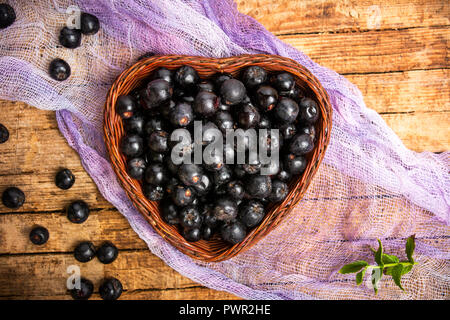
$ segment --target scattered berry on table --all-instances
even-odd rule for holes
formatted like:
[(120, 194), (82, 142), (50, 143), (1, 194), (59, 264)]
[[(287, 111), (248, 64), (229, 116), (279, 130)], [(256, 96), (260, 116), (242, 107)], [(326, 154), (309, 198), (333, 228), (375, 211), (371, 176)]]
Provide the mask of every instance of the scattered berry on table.
[(99, 21), (97, 17), (91, 14), (87, 13), (81, 13), (80, 17), (80, 21), (81, 33), (85, 35), (91, 35), (95, 34), (99, 31), (100, 25)]
[(81, 200), (78, 200), (73, 202), (68, 206), (67, 211), (67, 216), (69, 220), (73, 223), (80, 224), (84, 222), (88, 219), (89, 215), (89, 207), (87, 203)]
[(100, 297), (104, 300), (116, 300), (121, 296), (123, 289), (122, 283), (117, 279), (112, 277), (104, 280), (102, 284), (100, 285), (99, 290)]
[(110, 242), (104, 242), (97, 250), (97, 257), (101, 263), (105, 264), (109, 264), (113, 262), (117, 258), (118, 254), (118, 250), (117, 247)]
[(80, 287), (71, 289), (70, 292), (71, 295), (74, 300), (88, 300), (91, 296), (94, 290), (94, 287), (93, 282), (85, 278), (81, 278), (80, 281)]
[(5, 143), (9, 138), (9, 131), (4, 125), (0, 123), (0, 144)]
[(90, 242), (88, 241), (87, 241), (79, 243), (75, 248), (74, 251), (74, 256), (77, 261), (84, 263), (89, 261), (93, 259), (96, 255), (96, 250), (94, 245)]
[(29, 235), (29, 238), (32, 243), (36, 245), (41, 245), (45, 244), (48, 240), (49, 238), (49, 234), (48, 230), (44, 227), (39, 226), (32, 229)]
[(59, 81), (63, 81), (67, 79), (71, 74), (71, 70), (70, 66), (67, 62), (62, 59), (57, 58), (57, 59), (52, 60), (49, 66), (49, 73), (51, 77), (55, 80)]
[(59, 171), (58, 172), (55, 177), (55, 183), (58, 188), (65, 190), (69, 189), (74, 185), (75, 181), (75, 177), (71, 171), (72, 170), (67, 169), (63, 169)]
[(67, 48), (72, 49), (79, 47), (81, 43), (81, 34), (80, 30), (74, 28), (64, 27), (63, 27), (60, 32), (59, 39), (59, 43), (63, 46)]
[(9, 187), (3, 191), (2, 198), (2, 203), (7, 207), (13, 209), (17, 209), (21, 207), (24, 204), (25, 200), (25, 195), (23, 191), (16, 187)]

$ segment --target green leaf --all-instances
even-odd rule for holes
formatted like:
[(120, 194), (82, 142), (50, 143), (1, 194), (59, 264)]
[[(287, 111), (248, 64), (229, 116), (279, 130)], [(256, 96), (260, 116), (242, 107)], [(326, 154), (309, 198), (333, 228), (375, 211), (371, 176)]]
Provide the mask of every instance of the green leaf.
[(381, 267), (385, 266), (384, 265), (382, 258), (383, 254), (383, 247), (381, 242), (378, 238), (377, 240), (379, 244), (379, 247), (375, 254), (375, 260), (377, 264)]
[(388, 264), (397, 263), (399, 262), (399, 258), (393, 255), (385, 254), (382, 255), (382, 260), (384, 264)]
[(405, 265), (403, 266), (402, 275), (409, 273), (412, 269), (413, 267), (413, 265), (409, 265), (405, 266)]
[(392, 267), (391, 275), (395, 283), (400, 289), (404, 291), (403, 287), (401, 285), (401, 279), (402, 273), (404, 268), (402, 264), (397, 264), (396, 266)]
[(359, 271), (363, 268), (367, 266), (368, 266), (368, 262), (360, 260), (361, 261), (356, 261), (349, 264), (343, 266), (338, 272), (342, 274), (355, 273)]
[(365, 273), (367, 269), (365, 268), (363, 269), (359, 272), (356, 274), (356, 283), (358, 286), (362, 284)]
[(414, 263), (413, 254), (414, 254), (415, 246), (415, 235), (411, 235), (407, 240), (406, 245), (406, 249), (405, 249), (407, 257), (409, 262)]
[(392, 271), (393, 267), (385, 267), (383, 271), (385, 275), (392, 275)]

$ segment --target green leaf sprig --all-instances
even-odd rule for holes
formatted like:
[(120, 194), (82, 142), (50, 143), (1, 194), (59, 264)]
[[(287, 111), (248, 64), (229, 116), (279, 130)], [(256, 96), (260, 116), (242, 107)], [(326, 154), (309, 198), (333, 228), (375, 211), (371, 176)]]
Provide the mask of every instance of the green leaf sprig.
[(375, 261), (377, 265), (371, 265), (366, 261), (360, 260), (344, 265), (339, 271), (340, 274), (356, 273), (356, 284), (359, 285), (363, 282), (364, 275), (369, 268), (372, 269), (371, 281), (376, 295), (378, 292), (378, 286), (383, 274), (392, 276), (395, 283), (400, 289), (404, 291), (404, 289), (401, 284), (401, 277), (411, 271), (412, 268), (416, 263), (413, 258), (415, 247), (415, 234), (407, 238), (405, 251), (408, 260), (402, 261), (401, 262), (397, 256), (387, 254), (383, 252), (383, 247), (381, 241), (377, 238), (379, 245), (378, 250), (370, 248), (373, 252)]

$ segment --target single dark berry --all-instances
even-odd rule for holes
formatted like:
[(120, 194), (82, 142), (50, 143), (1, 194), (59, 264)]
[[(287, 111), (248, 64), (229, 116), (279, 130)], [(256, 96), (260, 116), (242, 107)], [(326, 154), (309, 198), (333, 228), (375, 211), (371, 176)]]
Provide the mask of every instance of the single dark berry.
[(285, 182), (278, 180), (273, 180), (272, 183), (272, 191), (269, 197), (268, 196), (269, 201), (274, 202), (280, 202), (284, 200), (288, 194), (289, 191), (288, 186)]
[(281, 93), (282, 92), (287, 92), (294, 88), (295, 84), (295, 81), (293, 75), (289, 73), (285, 72), (284, 73), (280, 73), (276, 75), (272, 78), (272, 83), (275, 88)]
[(274, 110), (274, 115), (277, 119), (278, 120), (283, 123), (291, 123), (295, 121), (299, 112), (299, 107), (297, 103), (293, 100), (289, 98), (283, 97), (280, 98)]
[(236, 244), (244, 240), (246, 236), (246, 230), (245, 225), (237, 221), (234, 222), (230, 224), (224, 224), (221, 229), (221, 235), (223, 240), (231, 244)]
[(319, 116), (319, 109), (316, 102), (313, 100), (309, 98), (305, 97), (306, 98), (302, 98), (299, 104), (300, 107), (299, 118), (301, 122), (313, 124), (318, 120)]
[(220, 222), (215, 216), (214, 213), (214, 204), (212, 204), (208, 202), (204, 205), (202, 210), (201, 213), (203, 217), (203, 221), (204, 225), (208, 226), (213, 229), (214, 229), (219, 226)]
[(103, 281), (99, 288), (99, 293), (102, 299), (105, 300), (117, 300), (121, 295), (123, 291), (123, 287), (121, 283), (118, 279), (114, 278), (108, 278)]
[(262, 86), (257, 89), (255, 96), (256, 102), (257, 102), (259, 107), (263, 112), (267, 112), (270, 111), (275, 108), (276, 105), (278, 100), (278, 95), (277, 91), (273, 88), (269, 86)]
[(84, 263), (89, 261), (93, 259), (96, 255), (96, 250), (94, 245), (90, 242), (88, 241), (87, 241), (79, 243), (75, 248), (74, 251), (74, 256), (77, 261)]
[(251, 228), (259, 224), (263, 219), (265, 215), (265, 211), (264, 206), (260, 201), (252, 200), (248, 200), (250, 201), (245, 201), (239, 205), (239, 219), (246, 227)]
[(127, 172), (129, 176), (135, 179), (141, 180), (143, 179), (146, 168), (146, 161), (142, 158), (131, 158), (127, 163)]
[(47, 229), (43, 227), (39, 226), (32, 229), (29, 235), (30, 240), (33, 244), (38, 245), (42, 245), (46, 243), (48, 241), (49, 237), (49, 233)]
[(178, 176), (182, 183), (183, 183), (187, 186), (192, 186), (196, 185), (201, 182), (200, 181), (201, 177), (203, 174), (203, 170), (201, 166), (193, 164), (183, 164), (179, 167), (178, 172)]
[(212, 122), (207, 122), (206, 124), (202, 125), (202, 141), (204, 145), (208, 144), (212, 142), (221, 135), (221, 133), (216, 125)]
[(81, 33), (85, 35), (92, 35), (98, 32), (100, 27), (100, 25), (99, 21), (97, 17), (91, 14), (87, 13), (81, 13), (80, 20)]
[(168, 171), (162, 164), (158, 163), (153, 163), (149, 165), (148, 166), (145, 171), (145, 181), (150, 184), (158, 186), (161, 186), (167, 183), (169, 178), (169, 173)]
[(213, 153), (204, 155), (204, 163), (203, 165), (205, 169), (212, 172), (220, 170), (225, 164), (225, 160), (227, 160), (223, 158), (223, 152), (218, 151), (213, 149)]
[(0, 122), (0, 144), (5, 143), (9, 138), (9, 132), (7, 128), (2, 124)]
[(63, 81), (67, 79), (71, 74), (71, 69), (69, 65), (66, 61), (63, 60), (58, 58), (59, 59), (56, 59), (52, 60), (49, 66), (49, 73), (51, 77), (55, 80), (59, 81)]
[(173, 71), (163, 67), (161, 67), (157, 69), (152, 73), (152, 80), (159, 79), (165, 80), (166, 81), (167, 81), (172, 87), (174, 83), (173, 78)]
[(182, 234), (183, 238), (189, 242), (195, 242), (201, 240), (202, 236), (202, 234), (200, 228), (186, 228), (182, 230)]
[(73, 223), (81, 224), (82, 223), (88, 219), (89, 215), (89, 208), (87, 203), (81, 200), (78, 200), (73, 202), (68, 206), (67, 211), (67, 216), (69, 220)]
[(261, 129), (270, 129), (271, 127), (271, 121), (268, 115), (266, 114), (261, 114), (260, 121), (258, 125), (258, 128)]
[(172, 111), (175, 107), (176, 105), (175, 101), (171, 99), (170, 101), (164, 104), (159, 107), (159, 111), (160, 113), (164, 118), (165, 119), (170, 121), (170, 115)]
[(189, 125), (194, 119), (194, 115), (191, 104), (186, 102), (180, 102), (175, 105), (175, 106), (171, 111), (169, 117), (170, 122), (176, 127), (185, 127)]
[(242, 78), (243, 83), (249, 88), (253, 88), (258, 86), (266, 82), (267, 78), (267, 72), (262, 68), (258, 66), (251, 66), (247, 68), (246, 68), (243, 73)]
[(310, 152), (314, 149), (314, 144), (313, 140), (310, 135), (304, 134), (297, 134), (297, 135), (293, 137), (289, 145), (289, 148), (290, 152), (296, 155), (304, 155)]
[(246, 90), (244, 85), (241, 81), (234, 79), (230, 79), (223, 82), (223, 83), (220, 89), (220, 93), (222, 100), (223, 103), (229, 105), (234, 105), (238, 104), (242, 102), (246, 95)]
[(270, 161), (270, 162), (261, 166), (261, 174), (266, 175), (272, 176), (277, 175), (280, 170), (280, 165), (278, 161)]
[(55, 183), (58, 188), (65, 190), (69, 189), (74, 185), (75, 181), (75, 177), (72, 172), (68, 169), (62, 169), (56, 174), (55, 179)]
[(215, 116), (214, 121), (218, 128), (224, 133), (229, 129), (233, 129), (235, 128), (235, 124), (232, 116), (229, 112), (223, 111), (218, 111)]
[(241, 179), (245, 177), (246, 176), (246, 172), (243, 167), (242, 165), (235, 165), (234, 169), (234, 173), (237, 178)]
[(197, 184), (193, 185), (193, 188), (198, 195), (205, 195), (212, 189), (213, 183), (209, 176), (205, 174), (204, 174), (200, 176), (200, 180)]
[(145, 158), (145, 162), (148, 164), (149, 163), (165, 163), (165, 154), (161, 153), (157, 153), (151, 150), (149, 150), (146, 154), (144, 158)]
[(105, 242), (98, 248), (97, 253), (97, 257), (101, 263), (105, 264), (109, 264), (111, 263), (117, 258), (118, 254), (118, 250), (116, 246), (115, 246), (110, 242)]
[(258, 159), (256, 162), (252, 163), (247, 163), (242, 165), (243, 170), (248, 174), (252, 175), (257, 173), (260, 172), (261, 166), (262, 166)]
[(147, 87), (141, 92), (142, 98), (141, 96), (141, 101), (145, 109), (153, 109), (168, 103), (171, 98), (173, 90), (169, 82), (161, 79), (155, 79), (148, 83)]
[(25, 200), (25, 195), (23, 191), (16, 187), (9, 187), (3, 191), (2, 198), (2, 203), (7, 207), (13, 209), (17, 209), (21, 207), (24, 204)]
[(316, 132), (315, 127), (311, 124), (309, 125), (302, 125), (298, 127), (298, 133), (300, 134), (304, 134), (302, 133), (309, 135), (312, 139), (314, 142), (316, 139)]
[(137, 157), (141, 155), (143, 153), (144, 149), (143, 140), (139, 135), (132, 134), (130, 135), (125, 135), (121, 140), (120, 145), (120, 149), (122, 153), (128, 157)]
[(287, 182), (291, 179), (291, 175), (288, 171), (284, 169), (284, 167), (283, 165), (281, 169), (276, 176), (277, 179), (283, 181), (283, 182)]
[(152, 201), (159, 201), (163, 199), (164, 195), (164, 189), (161, 185), (144, 184), (143, 189), (144, 196), (148, 199)]
[(295, 124), (291, 123), (286, 123), (288, 124), (283, 124), (279, 129), (281, 135), (283, 136), (284, 140), (288, 140), (294, 137), (297, 132), (297, 128), (296, 128)]
[(79, 47), (81, 43), (81, 34), (80, 30), (73, 28), (63, 27), (60, 32), (59, 39), (60, 44), (65, 47), (68, 48), (73, 49)]
[(259, 125), (260, 121), (260, 114), (258, 110), (252, 104), (248, 103), (249, 104), (246, 104), (239, 110), (238, 115), (238, 119), (239, 127), (245, 129), (254, 128)]
[(174, 225), (179, 223), (178, 209), (176, 205), (171, 201), (168, 199), (164, 199), (164, 200), (160, 202), (159, 209), (160, 207), (161, 216), (164, 221), (169, 224)]
[(157, 116), (156, 117), (152, 117), (145, 123), (144, 128), (144, 132), (146, 136), (150, 136), (152, 132), (157, 131), (168, 131), (170, 126), (166, 120), (161, 117)]
[(297, 156), (293, 154), (287, 154), (284, 159), (284, 164), (283, 164), (286, 171), (292, 175), (296, 175), (302, 173), (305, 169), (307, 165), (307, 162), (305, 158), (301, 156)]
[(80, 282), (80, 288), (76, 288), (76, 287), (70, 290), (71, 295), (74, 300), (88, 300), (91, 296), (94, 290), (94, 286), (92, 282), (89, 280), (81, 277)]
[(216, 89), (216, 91), (220, 91), (220, 89), (222, 85), (225, 81), (233, 78), (233, 76), (231, 74), (227, 73), (218, 73), (213, 76), (213, 82)]
[(153, 131), (148, 138), (147, 143), (149, 148), (153, 151), (159, 153), (165, 153), (169, 151), (168, 141), (169, 137), (169, 134), (165, 131)]
[(201, 235), (202, 239), (207, 241), (210, 240), (214, 232), (212, 228), (206, 225), (201, 228)]
[(189, 66), (185, 65), (176, 70), (174, 78), (175, 78), (175, 83), (181, 87), (187, 90), (195, 90), (196, 86), (200, 79), (199, 75), (198, 74), (195, 69)]
[(272, 188), (271, 180), (269, 176), (257, 175), (250, 175), (245, 186), (246, 186), (246, 190), (249, 195), (254, 198), (261, 199), (266, 197), (270, 195)]
[(243, 199), (245, 193), (245, 189), (243, 183), (239, 181), (232, 181), (227, 184), (227, 193), (230, 197), (234, 199), (239, 200)]
[(193, 103), (193, 108), (196, 113), (201, 115), (205, 117), (210, 117), (214, 115), (218, 109), (220, 102), (220, 100), (214, 93), (206, 91), (200, 91), (195, 98), (194, 102)]
[(283, 96), (290, 98), (296, 101), (297, 102), (299, 102), (303, 95), (303, 93), (299, 88), (298, 86), (294, 85), (294, 86), (291, 90), (287, 91), (284, 91), (280, 92), (280, 95)]
[(228, 197), (221, 197), (215, 201), (213, 212), (214, 212), (214, 216), (220, 221), (224, 221), (227, 222), (231, 221), (237, 217), (238, 211), (236, 200), (234, 200)]
[(123, 119), (128, 119), (132, 117), (135, 113), (137, 109), (137, 105), (135, 97), (134, 97), (130, 95), (122, 95), (117, 99), (116, 106), (116, 111), (119, 116)]
[(200, 228), (202, 224), (202, 217), (197, 207), (193, 206), (189, 206), (183, 207), (180, 211), (179, 216), (179, 220), (182, 227), (186, 229)]
[(190, 205), (194, 199), (194, 195), (192, 190), (188, 187), (181, 185), (177, 185), (179, 186), (176, 186), (171, 194), (172, 199), (175, 204), (180, 207)]
[(213, 178), (215, 185), (220, 185), (228, 182), (232, 179), (233, 175), (233, 171), (231, 167), (226, 165), (224, 165), (220, 170), (214, 171), (213, 176), (214, 174)]
[(16, 15), (14, 9), (9, 4), (5, 4), (3, 3), (1, 4), (0, 5), (0, 29), (3, 29), (8, 27), (14, 23), (16, 19)]
[(203, 80), (197, 85), (199, 93), (201, 91), (214, 92), (214, 86), (213, 82), (212, 82), (208, 80)]
[(134, 134), (143, 135), (144, 132), (145, 118), (142, 114), (136, 114), (130, 118), (126, 119), (123, 120), (123, 124), (125, 132), (128, 134)]

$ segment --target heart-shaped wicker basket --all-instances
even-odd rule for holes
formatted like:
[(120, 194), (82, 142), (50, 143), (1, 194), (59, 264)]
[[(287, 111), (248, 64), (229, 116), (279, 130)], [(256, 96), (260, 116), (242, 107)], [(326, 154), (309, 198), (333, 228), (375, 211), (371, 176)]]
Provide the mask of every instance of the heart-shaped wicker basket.
[[(182, 252), (196, 259), (207, 261), (220, 261), (228, 259), (249, 248), (275, 228), (302, 198), (317, 170), (322, 160), (330, 138), (332, 109), (327, 94), (317, 79), (305, 68), (291, 59), (273, 55), (244, 55), (220, 59), (190, 56), (169, 55), (165, 56), (155, 56), (141, 60), (123, 72), (112, 85), (107, 97), (104, 113), (104, 138), (113, 168), (120, 182), (131, 201), (157, 232), (163, 238)], [(316, 126), (317, 141), (314, 150), (308, 156), (308, 164), (303, 174), (289, 184), (290, 192), (282, 203), (272, 206), (260, 225), (251, 230), (243, 241), (235, 245), (231, 245), (225, 242), (218, 237), (214, 237), (209, 241), (188, 242), (180, 234), (176, 226), (170, 225), (163, 221), (160, 215), (157, 202), (150, 201), (144, 196), (140, 182), (130, 177), (126, 171), (126, 159), (119, 150), (119, 144), (124, 132), (122, 121), (115, 110), (116, 101), (119, 96), (128, 94), (134, 89), (140, 86), (157, 67), (164, 67), (174, 70), (184, 65), (193, 66), (203, 80), (219, 72), (232, 73), (235, 77), (244, 68), (254, 65), (264, 67), (269, 73), (285, 71), (294, 75), (298, 86), (319, 104), (321, 117)]]

